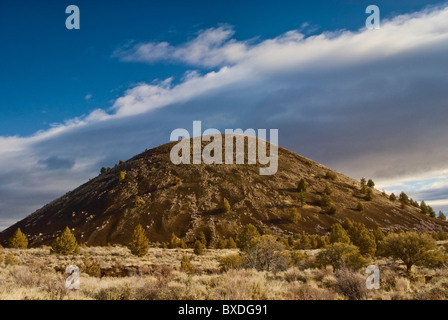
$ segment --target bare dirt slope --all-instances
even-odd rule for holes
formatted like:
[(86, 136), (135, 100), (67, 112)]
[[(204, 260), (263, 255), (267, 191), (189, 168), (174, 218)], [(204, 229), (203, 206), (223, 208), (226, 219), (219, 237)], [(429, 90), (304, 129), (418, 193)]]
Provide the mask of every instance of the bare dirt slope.
[[(94, 245), (102, 245), (128, 242), (135, 225), (143, 224), (151, 241), (168, 241), (173, 231), (188, 242), (195, 238), (198, 232), (203, 231), (212, 244), (220, 238), (231, 236), (235, 238), (245, 224), (252, 223), (263, 233), (289, 235), (297, 233), (326, 234), (333, 223), (349, 218), (366, 224), (369, 229), (378, 226), (386, 229), (393, 228), (448, 231), (448, 223), (421, 214), (419, 209), (409, 206), (402, 210), (398, 201), (393, 202), (379, 191), (374, 190), (374, 199), (366, 202), (360, 192), (360, 183), (344, 175), (285, 149), (279, 148), (279, 170), (274, 176), (263, 176), (259, 174), (259, 165), (185, 165), (173, 165), (170, 160), (170, 150), (175, 143), (169, 143), (145, 152), (111, 169), (45, 206), (0, 234), (0, 241), (4, 244), (18, 226), (29, 236), (32, 245), (48, 244), (68, 225), (79, 241)], [(331, 215), (319, 202), (320, 196), (327, 183), (333, 191), (331, 197), (338, 213)], [(300, 204), (300, 195), (296, 188), (301, 177), (306, 180), (308, 187), (306, 194), (307, 204), (302, 208)], [(300, 216), (297, 222), (291, 222), (287, 217), (292, 208), (297, 208)], [(220, 208), (225, 197), (233, 209), (225, 214)], [(334, 180), (324, 177), (328, 171), (337, 175)], [(360, 201), (366, 209), (360, 212), (355, 209)], [(120, 172), (125, 172), (125, 178), (119, 181)]]

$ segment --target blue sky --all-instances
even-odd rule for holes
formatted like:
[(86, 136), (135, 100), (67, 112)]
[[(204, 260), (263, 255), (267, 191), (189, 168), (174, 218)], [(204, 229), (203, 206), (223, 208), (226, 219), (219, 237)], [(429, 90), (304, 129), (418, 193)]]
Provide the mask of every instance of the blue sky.
[[(301, 28), (305, 22), (311, 25), (303, 30), (311, 34), (329, 30), (349, 29), (356, 30), (363, 26), (367, 15), (363, 13), (369, 1), (321, 1), (311, 2), (289, 1), (85, 1), (13, 1), (5, 0), (0, 3), (0, 32), (3, 46), (0, 52), (1, 88), (0, 86), (2, 116), (0, 120), (0, 135), (28, 135), (65, 120), (85, 114), (97, 108), (105, 109), (128, 88), (136, 83), (171, 77), (180, 78), (189, 67), (181, 64), (127, 64), (111, 57), (111, 53), (117, 48), (132, 41), (167, 41), (176, 45), (192, 37), (200, 30), (225, 24), (234, 26), (235, 34), (234, 38), (243, 40), (254, 38), (260, 40), (274, 37), (290, 30)], [(395, 15), (419, 10), (438, 1), (377, 1), (384, 18)], [(77, 4), (81, 11), (81, 30), (70, 31), (65, 28), (65, 8), (70, 4)]]
[[(437, 209), (448, 210), (448, 192), (446, 156), (448, 132), (445, 125), (447, 101), (447, 26), (443, 22), (447, 1), (321, 1), (317, 2), (273, 1), (17, 1), (3, 0), (0, 4), (0, 30), (2, 45), (0, 52), (0, 165), (0, 229), (32, 212), (49, 201), (93, 177), (101, 166), (111, 166), (120, 159), (126, 159), (145, 149), (169, 141), (169, 132), (178, 127), (190, 127), (193, 120), (203, 120), (204, 124), (221, 128), (279, 128), (279, 144), (356, 178), (363, 176), (372, 177), (387, 191), (406, 191), (419, 200), (425, 199)], [(364, 25), (367, 16), (364, 12), (368, 4), (378, 4), (385, 27), (367, 34)], [(65, 29), (65, 8), (72, 3), (78, 5), (81, 12), (81, 30)]]

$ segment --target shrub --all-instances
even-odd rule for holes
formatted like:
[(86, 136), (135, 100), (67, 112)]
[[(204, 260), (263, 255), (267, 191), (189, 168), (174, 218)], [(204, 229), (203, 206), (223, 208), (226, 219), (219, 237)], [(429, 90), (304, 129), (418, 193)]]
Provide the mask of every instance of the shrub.
[(120, 171), (118, 175), (118, 181), (121, 181), (125, 179), (126, 173), (124, 171)]
[(333, 215), (337, 213), (337, 207), (334, 205), (330, 205), (330, 207), (328, 209), (328, 214)]
[(446, 217), (444, 213), (441, 211), (439, 211), (439, 216), (437, 217), (443, 221), (446, 221)]
[(330, 180), (336, 180), (337, 177), (335, 173), (333, 172), (327, 171), (325, 177)]
[(326, 246), (327, 245), (326, 238), (321, 237), (323, 236), (318, 235), (315, 237), (316, 241), (316, 248), (322, 248)]
[(366, 194), (367, 195), (363, 198), (367, 201), (372, 201), (374, 196), (373, 197), (373, 193), (372, 189), (367, 189)]
[(190, 260), (186, 254), (183, 254), (181, 262), (181, 268), (180, 266), (181, 271), (185, 272), (186, 273), (191, 274), (196, 272), (196, 267), (192, 264)]
[(177, 186), (181, 186), (182, 184), (182, 180), (181, 178), (176, 176), (174, 179), (174, 185)]
[(228, 240), (224, 239), (220, 239), (218, 243), (218, 248), (221, 249), (226, 249), (228, 246)]
[(135, 196), (133, 201), (135, 209), (137, 207), (139, 207), (146, 204), (146, 202), (139, 196)]
[(335, 243), (343, 243), (350, 244), (350, 238), (347, 232), (342, 226), (341, 224), (337, 223), (333, 224), (329, 239), (330, 243), (334, 244)]
[(180, 245), (180, 239), (176, 236), (174, 232), (173, 232), (171, 236), (170, 242), (169, 244), (169, 248), (171, 249), (178, 248)]
[(105, 167), (102, 167), (100, 171), (101, 176), (102, 175), (106, 173), (107, 171)]
[(288, 216), (288, 220), (293, 223), (297, 223), (299, 219), (299, 213), (297, 208), (293, 208), (289, 211)]
[(240, 235), (238, 237), (238, 243), (237, 241), (238, 246), (241, 250), (245, 250), (251, 246), (255, 240), (256, 238), (260, 237), (260, 235), (257, 229), (254, 225), (250, 224), (247, 224), (244, 228)]
[(101, 274), (101, 269), (98, 263), (94, 260), (90, 259), (89, 255), (86, 251), (84, 254), (83, 261), (84, 272), (90, 276), (97, 277), (99, 277)]
[(319, 202), (322, 207), (330, 207), (332, 203), (331, 197), (326, 194), (323, 194), (321, 197), (320, 201)]
[(398, 200), (397, 199), (394, 193), (393, 193), (389, 196), (389, 200), (394, 201)]
[(413, 265), (421, 265), (426, 266), (436, 264), (440, 261), (441, 257), (436, 250), (437, 246), (436, 241), (430, 236), (426, 234), (419, 234), (413, 231), (403, 232), (399, 234), (389, 234), (384, 241), (384, 254), (395, 259), (400, 259), (405, 264), (407, 272), (410, 273)]
[(143, 227), (140, 224), (134, 229), (133, 234), (131, 241), (128, 246), (132, 254), (141, 257), (145, 256), (148, 252), (149, 246), (149, 241), (145, 234)]
[(78, 244), (74, 235), (73, 235), (68, 227), (66, 227), (62, 234), (54, 240), (52, 244), (51, 251), (52, 252), (62, 255), (75, 255), (79, 254), (80, 249)]
[(361, 186), (365, 186), (366, 184), (366, 180), (363, 176), (360, 181), (361, 185)]
[(346, 231), (353, 227), (353, 221), (351, 219), (347, 218), (346, 217), (342, 225), (343, 227)]
[(309, 261), (309, 257), (306, 252), (305, 252), (298, 250), (294, 250), (290, 252), (290, 257), (291, 263), (292, 265), (300, 268), (304, 268), (308, 263)]
[(223, 201), (224, 202), (222, 202), (220, 210), (224, 213), (230, 212), (231, 210), (231, 206), (229, 202), (225, 197)]
[(203, 245), (205, 248), (207, 245), (207, 240), (205, 235), (204, 232), (201, 231), (201, 233), (200, 231), (197, 237), (197, 241), (198, 239)]
[(306, 192), (307, 190), (307, 186), (305, 180), (303, 178), (299, 181), (297, 189), (298, 191), (299, 192), (303, 192), (301, 191)]
[(367, 183), (367, 185), (368, 187), (372, 188), (376, 185), (375, 184), (372, 179), (369, 179)]
[(233, 269), (237, 269), (241, 267), (242, 261), (242, 257), (238, 254), (231, 254), (233, 255), (229, 255), (219, 258), (219, 261), (218, 259), (220, 269), (222, 272), (226, 272)]
[(4, 261), (5, 265), (16, 265), (20, 262), (18, 260), (13, 253), (9, 252), (11, 253), (6, 254), (5, 258), (4, 256)]
[(205, 248), (204, 244), (201, 241), (197, 240), (196, 240), (194, 244), (194, 253), (197, 255), (201, 255), (203, 252)]
[(361, 212), (364, 211), (364, 205), (360, 202), (358, 202), (356, 209)]
[(363, 258), (356, 246), (343, 243), (335, 243), (330, 245), (329, 245), (317, 254), (316, 259), (316, 263), (320, 266), (324, 266), (331, 265), (335, 271), (336, 270), (345, 267), (350, 269), (357, 270), (368, 264), (367, 263), (367, 260)]
[(232, 237), (230, 237), (228, 243), (228, 249), (235, 249), (237, 248), (237, 244)]
[(324, 189), (323, 194), (327, 195), (331, 195), (333, 191), (327, 183)]
[(367, 288), (365, 282), (365, 278), (359, 274), (353, 273), (352, 271), (345, 269), (339, 271), (336, 275), (337, 279), (337, 288), (338, 292), (346, 296), (351, 300), (359, 300), (365, 298), (367, 295)]
[(188, 249), (188, 246), (184, 240), (181, 240), (180, 243), (180, 247), (183, 249)]
[(277, 241), (276, 237), (269, 235), (264, 235), (257, 238), (253, 244), (253, 245), (248, 248), (244, 251), (244, 263), (246, 267), (253, 268), (257, 270), (268, 271), (276, 271), (285, 270), (289, 266), (290, 262), (289, 257), (283, 253), (284, 248), (283, 244)]
[(20, 249), (26, 249), (28, 246), (28, 240), (26, 236), (22, 233), (20, 228), (17, 228), (13, 235), (8, 241), (8, 246), (9, 248)]

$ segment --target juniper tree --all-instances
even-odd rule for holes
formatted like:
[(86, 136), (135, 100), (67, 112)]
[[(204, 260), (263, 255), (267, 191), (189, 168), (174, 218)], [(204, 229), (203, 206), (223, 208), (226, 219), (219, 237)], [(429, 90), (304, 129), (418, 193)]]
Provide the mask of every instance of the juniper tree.
[(374, 235), (366, 228), (364, 224), (357, 222), (356, 221), (348, 231), (349, 236), (352, 243), (359, 248), (361, 254), (365, 256), (374, 256), (376, 249), (376, 244)]
[(196, 240), (194, 244), (194, 253), (197, 255), (201, 255), (203, 252), (205, 248), (204, 244), (201, 241), (197, 240)]
[(330, 243), (337, 243), (337, 242), (349, 244), (351, 243), (350, 238), (347, 232), (342, 226), (342, 225), (338, 223), (334, 223), (332, 227), (329, 240), (330, 240)]
[(169, 244), (169, 248), (171, 249), (178, 248), (180, 244), (180, 239), (176, 236), (174, 232), (173, 232), (171, 236), (170, 242)]
[(205, 235), (203, 231), (199, 232), (199, 233), (197, 237), (197, 241), (198, 239), (203, 245), (205, 248), (207, 245), (207, 240)]
[(300, 191), (300, 197), (301, 207), (304, 207), (306, 204), (306, 196), (304, 191), (302, 191), (304, 190)]
[(421, 201), (420, 205), (421, 213), (425, 214), (429, 213), (429, 209), (425, 202), (426, 201)]
[(228, 243), (228, 249), (235, 249), (237, 248), (237, 244), (233, 238), (231, 237), (230, 236)]
[(238, 247), (242, 250), (244, 250), (253, 244), (254, 240), (259, 237), (260, 237), (260, 234), (255, 226), (251, 224), (247, 224), (244, 228), (240, 235), (238, 237), (238, 242), (237, 240)]
[(52, 252), (62, 255), (75, 255), (79, 254), (80, 249), (76, 239), (68, 227), (66, 227), (62, 234), (53, 241), (51, 249)]
[(230, 212), (231, 210), (231, 206), (229, 202), (226, 198), (224, 198), (221, 209), (224, 213)]
[(367, 185), (368, 187), (372, 188), (376, 185), (375, 184), (372, 179), (369, 179), (367, 183)]
[(149, 241), (145, 234), (143, 227), (140, 224), (134, 229), (133, 234), (131, 241), (128, 245), (128, 247), (133, 255), (135, 255), (139, 257), (145, 256), (148, 252), (149, 248)]
[(13, 235), (8, 241), (8, 246), (9, 248), (20, 249), (26, 249), (28, 246), (28, 240), (25, 234), (23, 233), (22, 232), (20, 228), (17, 228)]
[(307, 190), (307, 186), (305, 180), (303, 178), (299, 181), (297, 189), (298, 191), (299, 192), (303, 192), (301, 191), (306, 192)]
[(364, 205), (360, 202), (358, 202), (357, 206), (357, 210), (361, 212), (364, 210)]
[(437, 250), (437, 243), (432, 237), (427, 234), (419, 234), (413, 231), (403, 232), (399, 234), (395, 233), (392, 233), (387, 236), (384, 241), (384, 252), (386, 256), (389, 256), (395, 259), (400, 259), (405, 264), (407, 272), (410, 273), (413, 265), (430, 266), (434, 266), (439, 265), (445, 261), (447, 256), (443, 256), (440, 251)]

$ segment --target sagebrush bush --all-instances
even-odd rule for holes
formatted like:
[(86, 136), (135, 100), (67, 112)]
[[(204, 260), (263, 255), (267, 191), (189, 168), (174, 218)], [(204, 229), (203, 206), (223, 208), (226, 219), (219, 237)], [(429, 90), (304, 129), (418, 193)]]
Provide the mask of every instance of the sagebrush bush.
[(359, 300), (365, 298), (367, 295), (368, 290), (366, 286), (366, 281), (364, 276), (353, 272), (353, 271), (346, 269), (342, 269), (336, 273), (337, 280), (337, 284), (336, 289), (337, 287), (338, 292), (349, 298), (351, 300)]

